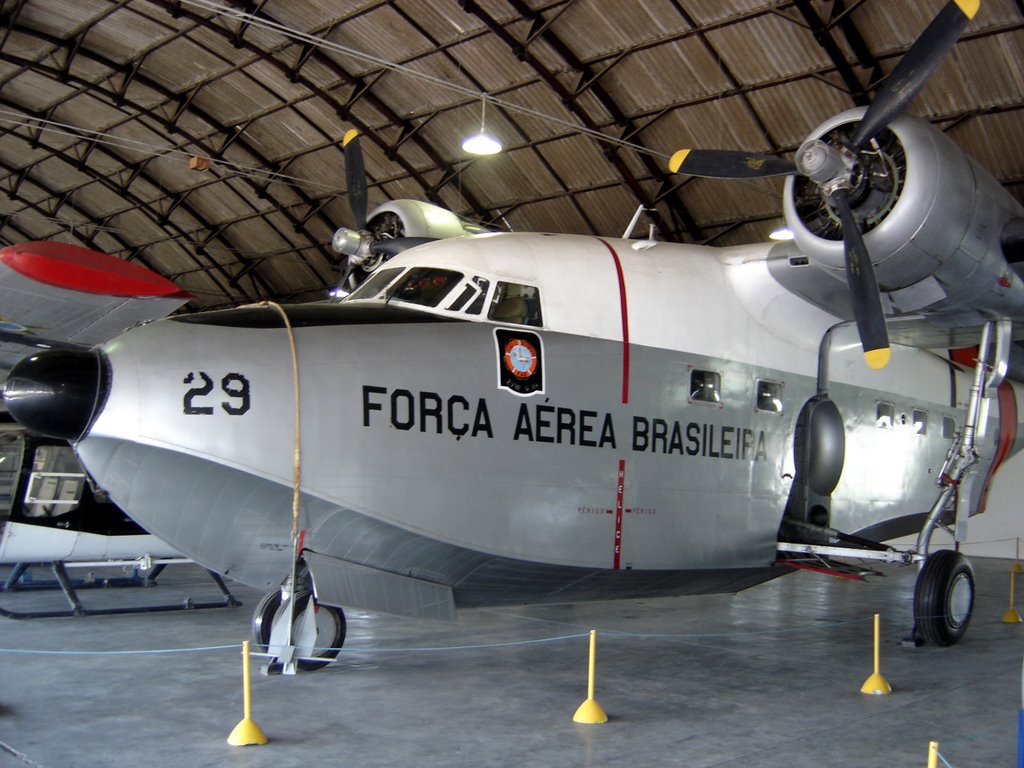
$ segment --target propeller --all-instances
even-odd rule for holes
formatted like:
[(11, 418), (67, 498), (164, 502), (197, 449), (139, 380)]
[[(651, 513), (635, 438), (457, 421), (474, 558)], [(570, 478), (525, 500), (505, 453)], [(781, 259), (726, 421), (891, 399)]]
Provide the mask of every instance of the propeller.
[(358, 129), (351, 129), (345, 133), (342, 141), (349, 205), (353, 216), (355, 228), (342, 227), (335, 232), (332, 239), (332, 248), (337, 252), (346, 256), (346, 267), (338, 286), (347, 291), (357, 287), (357, 283), (350, 281), (357, 266), (362, 266), (365, 272), (372, 272), (380, 264), (404, 250), (435, 239), (431, 237), (404, 237), (405, 226), (400, 216), (393, 213), (377, 214), (371, 221), (367, 221), (368, 197), (365, 168)]
[(757, 178), (800, 173), (816, 184), (823, 201), (839, 216), (842, 230), (847, 281), (853, 311), (867, 364), (874, 369), (885, 367), (891, 355), (885, 319), (873, 266), (849, 195), (860, 177), (860, 154), (914, 99), (949, 53), (966, 26), (979, 10), (981, 0), (949, 0), (882, 83), (874, 99), (848, 139), (839, 141), (839, 146), (815, 139), (807, 142), (798, 150), (793, 164), (770, 155), (722, 150), (680, 150), (671, 157), (668, 168), (672, 171), (711, 178)]

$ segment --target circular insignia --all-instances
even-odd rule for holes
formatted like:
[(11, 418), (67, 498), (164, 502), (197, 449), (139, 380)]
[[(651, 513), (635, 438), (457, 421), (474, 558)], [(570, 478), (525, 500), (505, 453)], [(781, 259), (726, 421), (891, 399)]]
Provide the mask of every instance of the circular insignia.
[(538, 358), (535, 348), (528, 341), (521, 339), (512, 339), (505, 345), (504, 354), (504, 364), (511, 374), (517, 378), (522, 379), (529, 378), (537, 370)]

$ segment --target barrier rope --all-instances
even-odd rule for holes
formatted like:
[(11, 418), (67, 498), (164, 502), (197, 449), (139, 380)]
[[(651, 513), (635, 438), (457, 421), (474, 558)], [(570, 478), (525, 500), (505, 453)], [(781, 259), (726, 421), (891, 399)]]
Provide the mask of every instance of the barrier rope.
[[(759, 637), (813, 631), (826, 631), (874, 621), (874, 615), (865, 617), (833, 622), (817, 622), (813, 624), (734, 632), (637, 632), (597, 628), (601, 635), (610, 639), (661, 640), (680, 640)], [(337, 651), (347, 653), (404, 653), (458, 651), (522, 647), (560, 642), (587, 637), (588, 630), (572, 633), (532, 639), (438, 646), (383, 647), (355, 647), (348, 645), (342, 647), (316, 646), (315, 651)], [(162, 654), (215, 651), (239, 648), (239, 643), (225, 645), (216, 645), (187, 648), (122, 650), (109, 651), (21, 649), (0, 647), (0, 654), (55, 655), (123, 655)], [(574, 628), (583, 626), (541, 619), (535, 619)], [(530, 620), (534, 618), (513, 614), (497, 614)], [(898, 619), (890, 619), (888, 623), (899, 623)]]
[(222, 645), (186, 648), (160, 649), (118, 650), (103, 651), (77, 650), (79, 651), (63, 650), (22, 649), (8, 648), (0, 648), (0, 653), (30, 655), (83, 656), (143, 655), (148, 654), (169, 654), (213, 651), (239, 648), (239, 643), (227, 645)]
[(298, 534), (301, 475), (301, 441), (299, 369), (297, 358), (297, 349), (293, 327), (285, 310), (279, 303), (271, 301), (261, 301), (241, 308), (268, 307), (275, 310), (281, 317), (288, 335), (291, 357), (293, 384), (294, 436), (293, 473), (292, 521), (292, 532), (293, 542), (297, 539)]

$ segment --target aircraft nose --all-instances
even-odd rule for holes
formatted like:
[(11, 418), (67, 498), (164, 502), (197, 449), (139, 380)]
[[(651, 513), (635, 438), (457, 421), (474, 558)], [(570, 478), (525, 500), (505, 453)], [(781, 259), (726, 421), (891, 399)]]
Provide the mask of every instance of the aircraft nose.
[(75, 441), (84, 434), (105, 398), (108, 384), (106, 370), (98, 352), (73, 350), (50, 350), (38, 353), (22, 360), (12, 369), (3, 387), (3, 395), (10, 413), (16, 420), (31, 430), (42, 435)]

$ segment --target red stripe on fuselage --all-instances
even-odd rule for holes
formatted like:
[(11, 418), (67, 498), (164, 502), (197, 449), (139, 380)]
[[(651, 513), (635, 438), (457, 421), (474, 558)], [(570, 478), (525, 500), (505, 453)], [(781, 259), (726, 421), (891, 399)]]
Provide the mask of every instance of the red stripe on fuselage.
[[(615, 266), (619, 291), (622, 338), (622, 404), (629, 403), (629, 384), (630, 366), (628, 309), (624, 274), (619, 256), (613, 247), (605, 240), (598, 238), (608, 250)], [(613, 560), (613, 569), (620, 570), (624, 509), (624, 494), (625, 460), (620, 459), (618, 463), (616, 494)]]
[(622, 534), (624, 510), (624, 490), (625, 460), (620, 459), (618, 464), (617, 487), (617, 491), (615, 511), (615, 532), (613, 556), (613, 568), (616, 570), (620, 569), (621, 557)]
[(598, 238), (605, 246), (612, 256), (616, 270), (619, 290), (622, 334), (622, 403), (629, 403), (629, 330), (627, 304), (624, 274), (622, 268), (619, 256), (613, 247), (607, 242)]
[(71, 244), (51, 241), (36, 241), (0, 248), (0, 261), (16, 272), (37, 282), (54, 287), (86, 293), (129, 298), (172, 298), (189, 299), (193, 297), (171, 281), (140, 265), (128, 262), (113, 256)]
[(1018, 411), (1016, 396), (1012, 384), (1003, 380), (998, 389), (999, 421), (999, 440), (996, 452), (987, 474), (979, 501), (978, 508), (979, 514), (985, 510), (989, 491), (992, 481), (996, 472), (1009, 455), (1017, 439)]

